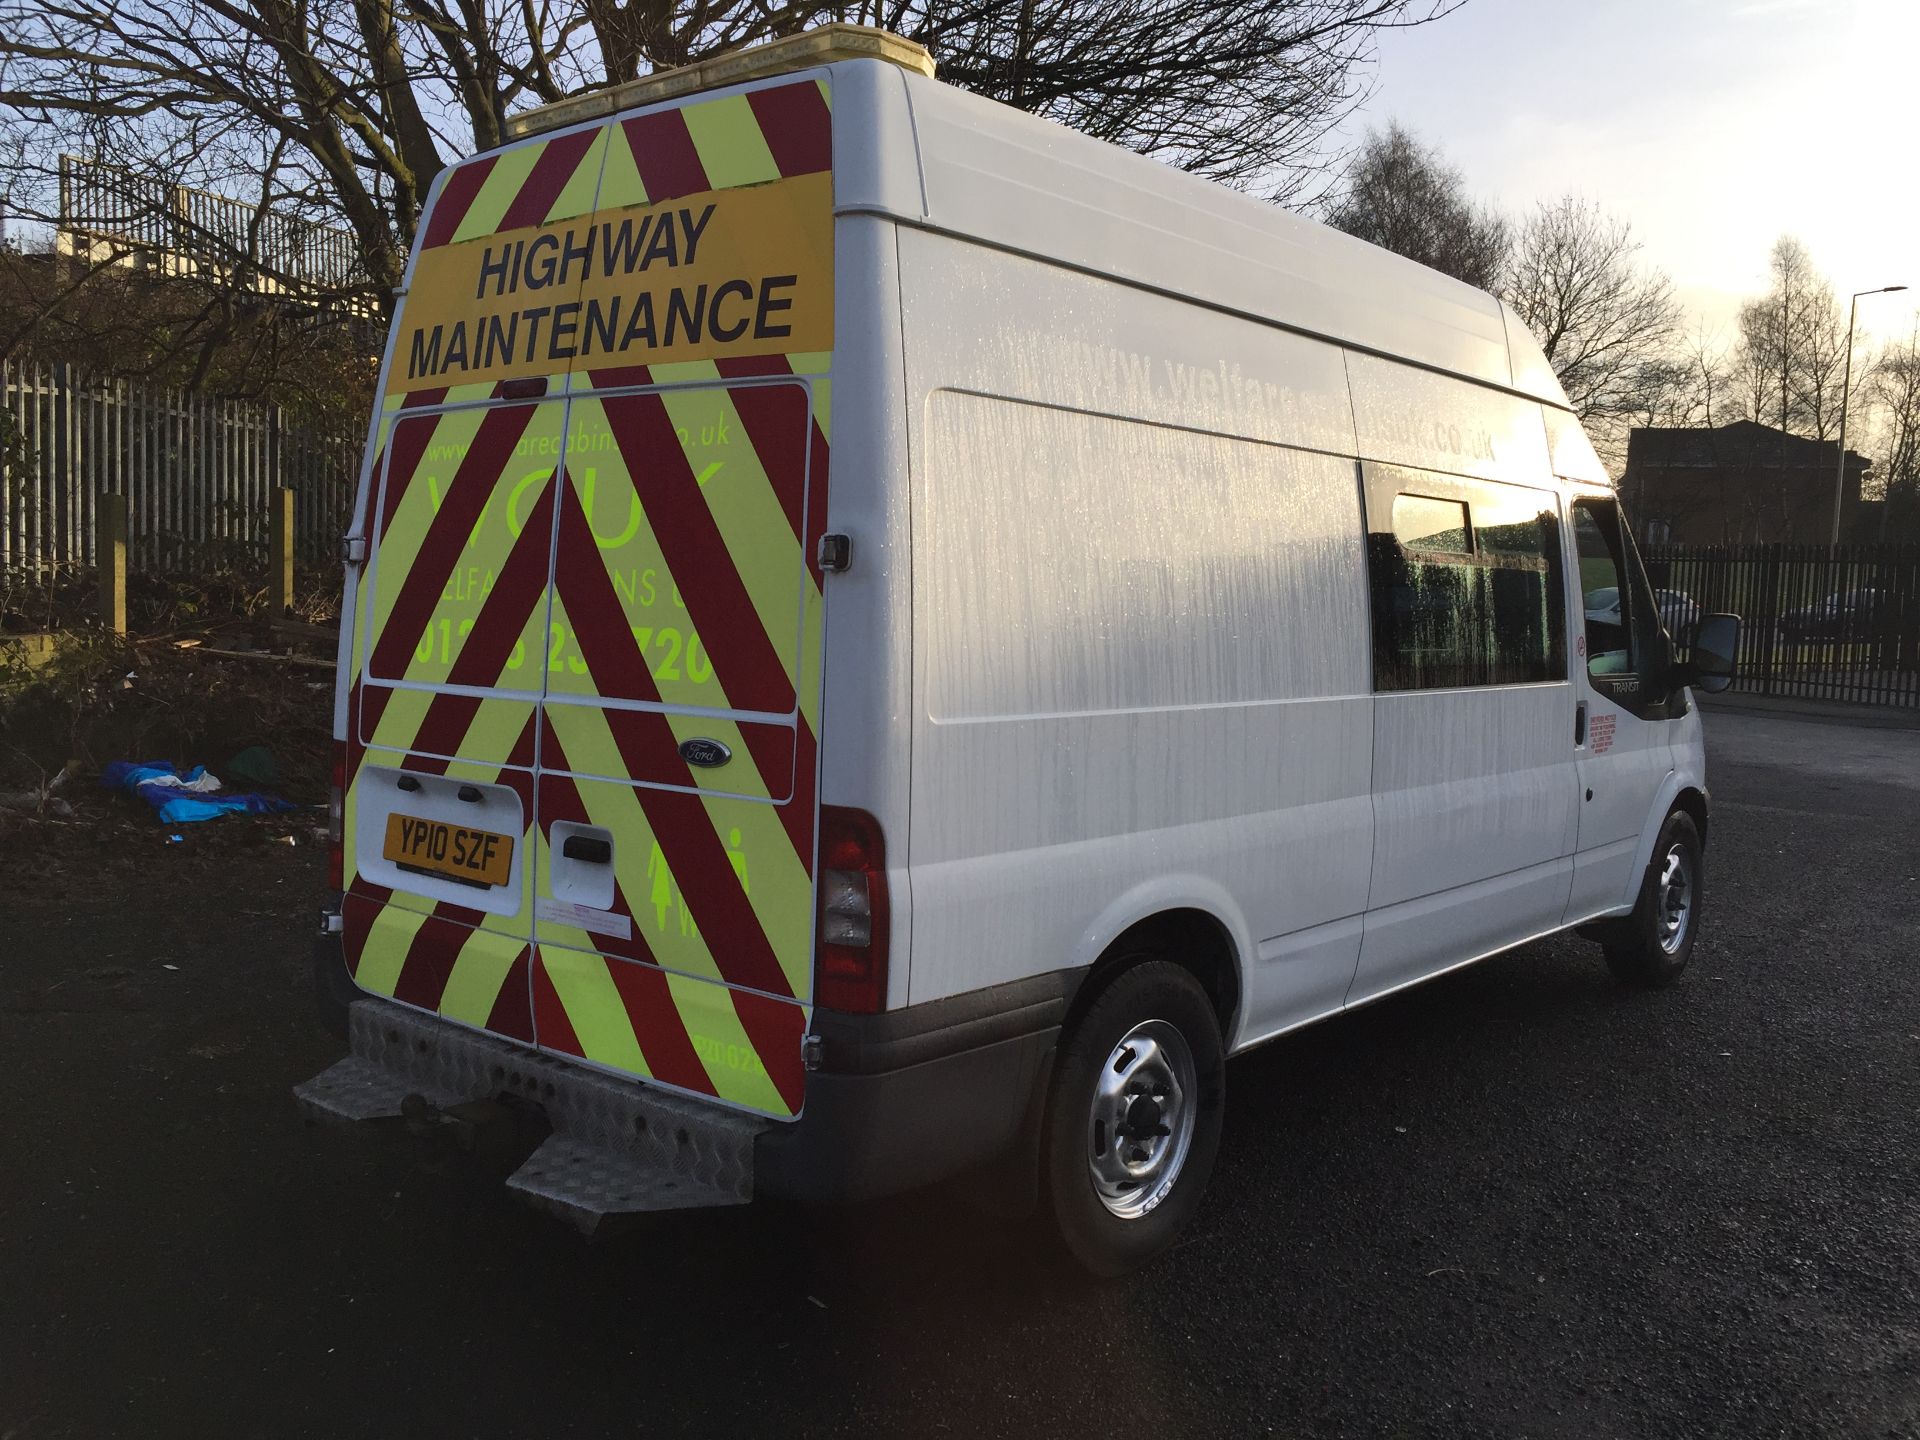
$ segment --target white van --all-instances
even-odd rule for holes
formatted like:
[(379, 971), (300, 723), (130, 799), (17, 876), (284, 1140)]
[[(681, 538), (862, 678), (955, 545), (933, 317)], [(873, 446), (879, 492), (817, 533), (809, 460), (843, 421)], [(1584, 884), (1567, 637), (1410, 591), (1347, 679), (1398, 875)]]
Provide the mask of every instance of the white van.
[(1685, 968), (1699, 922), (1708, 801), (1693, 685), (1726, 683), (1738, 621), (1709, 616), (1678, 663), (1604, 473), (1537, 346), (1499, 301), (1410, 262), (1139, 156), (934, 82), (925, 52), (881, 32), (838, 26), (519, 117), (520, 139), (443, 173), (433, 190), (394, 325), (351, 534), (336, 699), (338, 848), (316, 979), (352, 1053), (297, 1092), (312, 1114), (471, 1127), (506, 1117), (546, 1136), (509, 1185), (588, 1228), (616, 1215), (781, 1195), (836, 1201), (893, 1193), (985, 1167), (1041, 1205), (1084, 1265), (1111, 1274), (1161, 1250), (1193, 1213), (1219, 1141), (1228, 1055), (1534, 938), (1581, 926), (1624, 981), (1665, 985)]

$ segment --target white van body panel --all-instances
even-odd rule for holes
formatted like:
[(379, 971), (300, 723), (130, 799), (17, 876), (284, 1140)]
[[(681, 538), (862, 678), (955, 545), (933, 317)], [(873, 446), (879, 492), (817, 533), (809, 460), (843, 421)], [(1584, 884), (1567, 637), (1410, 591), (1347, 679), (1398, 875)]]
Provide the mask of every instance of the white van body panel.
[(832, 65), (836, 115), (836, 209), (876, 213), (1193, 302), (1564, 407), (1565, 395), (1536, 345), (1498, 300), (1459, 281), (1269, 204), (1033, 116), (904, 71), (859, 63)]
[[(1056, 125), (911, 75), (906, 86), (921, 150), (928, 223), (1007, 248), (1243, 314), (1281, 318), (1289, 327), (1500, 386), (1516, 387), (1506, 329), (1498, 301), (1460, 282), (1268, 204)], [(1563, 398), (1551, 376), (1531, 371), (1527, 393), (1559, 403)]]
[(1698, 706), (1690, 706), (1687, 714), (1669, 723), (1669, 735), (1671, 768), (1655, 793), (1636, 843), (1622, 890), (1616, 893), (1606, 913), (1618, 914), (1632, 908), (1641, 878), (1651, 860), (1661, 825), (1684, 792), (1706, 792), (1704, 737)]
[[(1366, 591), (1353, 460), (1272, 443), (1279, 435), (1351, 451), (1340, 356), (1332, 347), (941, 236), (900, 232), (913, 460), (915, 676), (912, 860), (915, 956), (939, 955), (938, 967), (915, 966), (914, 1003), (1028, 974), (1038, 953), (1081, 963), (1155, 906), (1206, 910), (1257, 943), (1357, 914), (1364, 906), (1371, 823)], [(1111, 484), (1115, 474), (1141, 467), (1179, 482), (1167, 490)], [(1292, 630), (1261, 623), (1271, 613), (1335, 639), (1328, 645), (1290, 645)], [(991, 304), (1004, 321), (989, 328), (951, 325), (956, 303), (961, 314)], [(1335, 968), (1351, 973), (1352, 944), (1336, 936)], [(1323, 1003), (1326, 986), (1304, 985), (1303, 1004)], [(1203, 876), (1179, 891), (1168, 877)]]
[(1351, 998), (1357, 1001), (1401, 986), (1432, 966), (1435, 953), (1482, 954), (1557, 927), (1567, 902), (1576, 816), (1574, 780), (1565, 758), (1571, 731), (1571, 704), (1564, 684), (1387, 694), (1376, 697), (1374, 763), (1375, 831), (1373, 877), (1361, 959)]
[[(835, 415), (834, 479), (828, 497), (827, 530), (848, 536), (854, 563), (822, 588), (826, 610), (823, 655), (822, 733), (835, 738), (822, 746), (820, 784), (825, 802), (864, 810), (877, 818), (885, 835), (904, 837), (908, 830), (911, 749), (896, 741), (910, 703), (911, 632), (896, 620), (910, 611), (912, 571), (907, 491), (894, 478), (907, 473), (907, 424), (900, 398), (904, 386), (895, 226), (876, 218), (852, 214), (836, 221), (836, 242), (845, 263), (877, 279), (874, 285), (836, 287), (837, 352), (832, 399)], [(893, 923), (888, 988), (889, 1007), (907, 1005), (911, 969), (912, 895), (904, 843), (887, 852)], [(893, 67), (872, 67), (887, 79)]]
[[(1581, 856), (1582, 784), (1572, 749), (1577, 682), (1373, 694), (1360, 477), (1374, 464), (1529, 487), (1550, 496), (1605, 475), (1538, 346), (1501, 302), (1395, 256), (1122, 151), (907, 75), (876, 86), (876, 108), (906, 103), (920, 151), (917, 185), (898, 167), (842, 201), (898, 220), (913, 555), (910, 852), (914, 1005), (1093, 959), (1154, 907), (1212, 914), (1236, 940), (1243, 1000), (1234, 1039), (1242, 1045), (1572, 922), (1582, 871), (1597, 915), (1631, 903), (1644, 820), (1624, 853)], [(1205, 595), (1229, 641), (1212, 658), (1129, 646), (1149, 602)], [(1221, 505), (1239, 501), (1232, 438), (1279, 448), (1281, 536), (1250, 511), (1210, 529)], [(1235, 538), (1252, 551), (1285, 540), (1342, 554), (1338, 579), (1236, 570), (1222, 559)], [(1186, 493), (1150, 517), (1109, 485), (1118, 473), (1158, 473), (1178, 458), (1189, 490), (1220, 484), (1209, 505)], [(1298, 651), (1279, 664), (1232, 601), (1241, 580), (1261, 588)], [(1154, 612), (1157, 640), (1189, 640), (1176, 610)], [(1581, 623), (1577, 577), (1568, 583), (1568, 637)], [(1665, 721), (1643, 737), (1666, 771)], [(1638, 813), (1651, 777), (1633, 778)]]
[(1359, 455), (1362, 459), (1475, 478), (1538, 486), (1550, 483), (1547, 444), (1538, 404), (1512, 395), (1368, 354), (1349, 353), (1347, 361)]

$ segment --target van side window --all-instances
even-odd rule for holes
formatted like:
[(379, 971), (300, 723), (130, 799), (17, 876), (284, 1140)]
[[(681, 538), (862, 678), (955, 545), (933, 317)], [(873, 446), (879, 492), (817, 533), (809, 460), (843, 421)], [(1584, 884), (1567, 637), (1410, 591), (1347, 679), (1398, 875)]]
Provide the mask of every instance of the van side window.
[(1556, 501), (1552, 494), (1524, 487), (1382, 471), (1369, 482), (1369, 565), (1372, 582), (1376, 691), (1395, 691), (1551, 682), (1566, 679), (1564, 587)]
[(1405, 551), (1469, 556), (1472, 550), (1467, 506), (1464, 502), (1404, 493), (1393, 497), (1393, 534)]
[(1635, 596), (1627, 574), (1615, 510), (1603, 502), (1580, 500), (1572, 505), (1572, 526), (1579, 567), (1579, 585), (1583, 600), (1588, 674), (1596, 678), (1605, 679), (1638, 674), (1644, 662), (1643, 646), (1635, 643)]

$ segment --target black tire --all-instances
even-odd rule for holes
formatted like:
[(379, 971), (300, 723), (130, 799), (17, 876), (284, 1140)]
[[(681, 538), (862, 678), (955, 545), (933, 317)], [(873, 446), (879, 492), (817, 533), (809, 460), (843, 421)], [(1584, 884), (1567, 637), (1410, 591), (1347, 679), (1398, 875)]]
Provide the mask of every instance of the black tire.
[[(1146, 959), (1114, 976), (1060, 1042), (1046, 1111), (1041, 1162), (1044, 1209), (1059, 1240), (1082, 1267), (1096, 1276), (1115, 1277), (1138, 1267), (1172, 1244), (1198, 1207), (1217, 1153), (1225, 1098), (1224, 1048), (1218, 1018), (1207, 995), (1189, 971), (1162, 959)], [(1096, 1088), (1108, 1075), (1108, 1062), (1133, 1031), (1156, 1025), (1169, 1027), (1186, 1046), (1192, 1067), (1193, 1097), (1177, 1096), (1175, 1104), (1191, 1112), (1192, 1128), (1181, 1159), (1148, 1133), (1162, 1118), (1150, 1092), (1151, 1078), (1139, 1080), (1140, 1095), (1127, 1104), (1128, 1124), (1143, 1127), (1137, 1142), (1124, 1129), (1110, 1134), (1095, 1113)], [(1146, 1205), (1142, 1214), (1124, 1215), (1111, 1208), (1094, 1181), (1096, 1136), (1109, 1136), (1114, 1158), (1102, 1154), (1111, 1172), (1122, 1154), (1148, 1156), (1156, 1165), (1164, 1152), (1168, 1169), (1131, 1194), (1115, 1196), (1114, 1205)], [(1177, 1046), (1154, 1046), (1152, 1063), (1177, 1066)], [(1115, 1067), (1111, 1084), (1134, 1086), (1134, 1076)], [(1137, 1074), (1147, 1076), (1147, 1059), (1136, 1056)], [(1164, 1138), (1168, 1148), (1177, 1144), (1177, 1130)], [(1109, 1096), (1102, 1109), (1111, 1109), (1120, 1097)], [(1146, 1030), (1145, 1041), (1165, 1031)]]
[[(1704, 894), (1704, 854), (1699, 832), (1690, 814), (1677, 810), (1667, 816), (1643, 879), (1633, 912), (1607, 928), (1603, 940), (1603, 953), (1610, 970), (1620, 982), (1644, 988), (1663, 988), (1676, 982), (1687, 967), (1700, 924)], [(1675, 931), (1675, 890), (1668, 877), (1669, 863), (1681, 865), (1685, 883), (1684, 912)]]

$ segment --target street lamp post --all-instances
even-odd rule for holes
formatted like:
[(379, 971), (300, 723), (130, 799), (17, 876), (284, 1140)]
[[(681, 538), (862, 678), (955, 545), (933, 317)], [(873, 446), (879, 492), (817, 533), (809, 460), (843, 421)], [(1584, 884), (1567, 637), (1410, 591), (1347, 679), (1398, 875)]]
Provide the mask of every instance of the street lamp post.
[(1844, 491), (1847, 419), (1855, 316), (1857, 311), (1857, 300), (1863, 296), (1905, 291), (1906, 285), (1892, 285), (1853, 294), (1850, 300), (1845, 366), (1840, 411), (1840, 422), (1831, 536), (1831, 544), (1837, 546), (1840, 542)]

